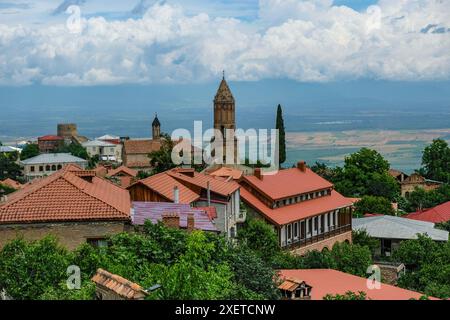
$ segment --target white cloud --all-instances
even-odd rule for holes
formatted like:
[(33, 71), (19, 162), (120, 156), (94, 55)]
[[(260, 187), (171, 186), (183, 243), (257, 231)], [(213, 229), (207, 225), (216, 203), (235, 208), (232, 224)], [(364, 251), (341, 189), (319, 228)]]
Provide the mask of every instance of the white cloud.
[(82, 18), (82, 34), (71, 34), (64, 23), (30, 27), (0, 24), (0, 84), (23, 84), (36, 83), (64, 85), (83, 85), (129, 83), (193, 82), (217, 78), (224, 68), (227, 72), (227, 77), (233, 80), (257, 80), (267, 78), (287, 78), (303, 81), (330, 81), (342, 79), (369, 78), (397, 80), (441, 80), (450, 78), (450, 2), (435, 0), (383, 0), (366, 12), (358, 12), (343, 6), (332, 6), (332, 0), (260, 0), (259, 17), (256, 21), (246, 22), (231, 18), (214, 18), (205, 13), (187, 15), (179, 5), (158, 4), (151, 6), (142, 18), (122, 21), (108, 21), (102, 17)]

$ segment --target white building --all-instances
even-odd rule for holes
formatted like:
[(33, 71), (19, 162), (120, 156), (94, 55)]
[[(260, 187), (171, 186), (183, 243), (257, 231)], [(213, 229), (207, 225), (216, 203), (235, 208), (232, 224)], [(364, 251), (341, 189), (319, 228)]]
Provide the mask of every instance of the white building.
[(98, 155), (102, 161), (110, 161), (122, 163), (121, 153), (122, 155), (122, 146), (119, 142), (118, 144), (111, 142), (97, 139), (82, 143), (82, 146), (86, 149), (90, 157)]
[(21, 161), (21, 165), (25, 168), (23, 170), (25, 178), (29, 181), (38, 178), (44, 177), (50, 175), (55, 172), (61, 169), (65, 166), (69, 164), (73, 164), (78, 166), (84, 169), (88, 166), (88, 161), (78, 157), (76, 157), (68, 153), (50, 153), (48, 154), (43, 154)]

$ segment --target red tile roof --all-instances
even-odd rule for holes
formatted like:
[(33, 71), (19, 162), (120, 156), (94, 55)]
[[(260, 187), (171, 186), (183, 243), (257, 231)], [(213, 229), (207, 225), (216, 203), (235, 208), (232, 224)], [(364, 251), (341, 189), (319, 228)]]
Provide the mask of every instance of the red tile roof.
[(179, 191), (179, 202), (189, 204), (199, 199), (199, 195), (192, 191), (181, 183), (169, 175), (163, 172), (138, 181), (132, 185), (139, 184), (146, 186), (155, 192), (159, 194), (165, 198), (169, 201), (174, 201), (174, 187), (177, 186)]
[(120, 173), (133, 177), (136, 177), (138, 173), (136, 170), (134, 170), (122, 165), (122, 166), (119, 167), (110, 171), (109, 171), (107, 175), (111, 177), (116, 175)]
[[(92, 175), (90, 171), (83, 170), (73, 165), (69, 165), (50, 176), (39, 180), (10, 195), (7, 202), (0, 206), (0, 224), (74, 221), (124, 220), (130, 220), (130, 211), (131, 203), (128, 191), (114, 185), (106, 180)], [(82, 178), (87, 176), (92, 182), (88, 181)]]
[(0, 185), (8, 186), (9, 187), (17, 190), (22, 188), (23, 186), (23, 185), (16, 181), (12, 179), (8, 178), (4, 180), (0, 180)]
[(318, 175), (308, 168), (304, 172), (297, 168), (292, 168), (290, 169), (281, 170), (274, 174), (264, 174), (262, 180), (254, 176), (243, 176), (243, 181), (246, 181), (263, 194), (273, 200), (277, 200), (294, 196), (301, 194), (320, 190), (333, 187), (332, 184)]
[(436, 223), (440, 223), (450, 221), (450, 201), (449, 201), (442, 204), (432, 208), (422, 211), (415, 212), (404, 216), (403, 217), (416, 220), (431, 222)]
[(181, 172), (187, 172), (186, 169), (174, 169), (172, 170), (166, 171), (166, 173), (177, 180), (192, 184), (197, 186), (203, 189), (207, 189), (207, 183), (209, 182), (211, 191), (220, 195), (226, 196), (230, 195), (240, 188), (239, 184), (233, 181), (225, 181), (216, 178), (212, 176), (197, 172), (193, 170), (189, 169), (189, 173), (194, 175), (192, 177)]
[(282, 225), (307, 218), (334, 210), (352, 205), (352, 201), (333, 190), (330, 195), (308, 200), (274, 209), (269, 208), (261, 201), (247, 190), (245, 188), (241, 188), (240, 193), (241, 199), (247, 204), (259, 212), (276, 225)]
[(238, 180), (242, 177), (243, 173), (243, 171), (237, 169), (226, 167), (222, 167), (210, 173), (209, 174), (213, 176), (224, 177), (232, 177), (232, 179), (237, 180)]
[(126, 299), (133, 300), (143, 299), (147, 294), (147, 293), (142, 287), (137, 284), (130, 281), (118, 275), (110, 273), (107, 271), (102, 269), (98, 269), (96, 274), (93, 276), (92, 280), (96, 285), (104, 288), (110, 290), (115, 293), (119, 296)]
[(215, 219), (217, 218), (217, 214), (216, 207), (212, 206), (208, 207), (207, 206), (205, 207), (194, 207), (198, 209), (204, 210), (210, 219)]
[(412, 298), (419, 299), (423, 294), (382, 283), (380, 289), (369, 290), (367, 286), (367, 279), (331, 269), (294, 269), (292, 270), (280, 270), (280, 279), (290, 278), (294, 278), (299, 281), (303, 281), (308, 285), (312, 287), (311, 296), (311, 300), (322, 300), (325, 295), (330, 294), (334, 295), (339, 294), (345, 294), (348, 290), (357, 293), (361, 291), (366, 293), (368, 299), (375, 300), (408, 300)]
[(64, 138), (59, 136), (53, 135), (48, 135), (44, 136), (40, 137), (39, 136), (38, 141), (52, 141), (59, 140), (57, 141), (64, 140)]

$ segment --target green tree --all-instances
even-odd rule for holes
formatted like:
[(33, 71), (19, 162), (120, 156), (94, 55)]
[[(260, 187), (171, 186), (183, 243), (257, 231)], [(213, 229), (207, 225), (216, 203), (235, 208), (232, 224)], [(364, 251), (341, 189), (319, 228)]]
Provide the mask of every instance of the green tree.
[(22, 181), (22, 177), (22, 175), (23, 177), (21, 165), (17, 164), (15, 160), (9, 156), (2, 154), (0, 154), (0, 180), (3, 180), (9, 178), (20, 181)]
[(311, 166), (311, 170), (323, 178), (329, 181), (334, 181), (335, 175), (335, 170), (334, 170), (326, 165), (325, 163), (315, 162), (315, 164)]
[(36, 299), (44, 293), (50, 287), (57, 287), (63, 281), (67, 279), (67, 269), (70, 264), (71, 257), (68, 251), (57, 244), (57, 240), (53, 237), (48, 236), (39, 241), (29, 242), (19, 238), (5, 245), (0, 252), (0, 288), (5, 289), (8, 294), (15, 299), (22, 300)]
[(279, 135), (279, 159), (280, 167), (286, 160), (286, 148), (285, 131), (284, 122), (282, 112), (282, 108), (280, 104), (279, 103), (277, 108), (276, 125), (276, 129), (278, 129)]
[(38, 145), (36, 144), (27, 144), (22, 150), (20, 154), (20, 158), (22, 161), (36, 156), (40, 154)]
[(355, 207), (354, 216), (360, 217), (367, 213), (380, 214), (391, 215), (395, 215), (395, 211), (392, 206), (391, 202), (387, 199), (383, 197), (369, 196), (364, 196), (359, 201), (355, 203)]
[(372, 256), (369, 248), (364, 246), (364, 247), (357, 245), (349, 244), (345, 242), (341, 243), (336, 243), (333, 247), (331, 254), (334, 259), (336, 263), (336, 268), (341, 271), (347, 273), (353, 274), (358, 276), (365, 277), (367, 269), (372, 263)]
[(414, 191), (410, 193), (406, 196), (406, 204), (403, 204), (402, 209), (408, 212), (430, 208), (446, 202), (450, 200), (450, 187), (448, 184), (444, 184), (435, 190), (431, 190), (427, 191), (422, 188), (416, 187)]
[(330, 294), (325, 295), (323, 298), (323, 300), (367, 300), (367, 295), (365, 292), (361, 291), (360, 291), (357, 293), (351, 291), (347, 291), (346, 293), (342, 295), (338, 294), (334, 295)]
[(434, 139), (432, 144), (426, 147), (423, 152), (422, 161), (422, 169), (424, 173), (426, 178), (445, 182), (450, 183), (450, 148), (448, 144), (445, 140), (441, 139)]
[(175, 145), (175, 143), (168, 134), (161, 133), (161, 146), (159, 150), (151, 152), (148, 156), (150, 159), (150, 163), (153, 168), (152, 174), (155, 174), (163, 172), (176, 167), (176, 166), (172, 161), (172, 151)]
[(361, 197), (365, 195), (382, 196), (390, 200), (394, 200), (399, 194), (399, 187), (395, 179), (388, 174), (389, 164), (377, 151), (366, 148), (363, 148), (356, 152), (345, 158), (345, 163), (343, 168), (336, 168), (334, 171), (334, 177), (332, 181), (335, 185), (336, 190), (347, 196)]
[(273, 228), (268, 224), (262, 220), (254, 218), (248, 218), (244, 226), (239, 230), (238, 237), (242, 243), (258, 253), (265, 259), (270, 259), (279, 252), (278, 238)]
[(352, 231), (352, 241), (354, 245), (358, 245), (362, 247), (366, 247), (370, 249), (370, 250), (373, 256), (374, 255), (376, 251), (380, 246), (380, 242), (379, 240), (372, 237), (368, 234), (366, 230), (362, 229), (364, 230), (360, 230)]

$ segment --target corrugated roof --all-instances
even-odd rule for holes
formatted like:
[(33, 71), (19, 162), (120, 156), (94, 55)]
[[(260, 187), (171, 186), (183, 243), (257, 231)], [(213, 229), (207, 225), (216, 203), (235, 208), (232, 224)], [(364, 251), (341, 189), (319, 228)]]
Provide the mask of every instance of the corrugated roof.
[(189, 204), (178, 204), (167, 202), (132, 202), (133, 209), (132, 222), (136, 225), (143, 225), (146, 220), (150, 220), (154, 224), (162, 220), (162, 214), (167, 213), (175, 213), (179, 215), (180, 219), (180, 228), (187, 228), (187, 218), (189, 214), (194, 214), (194, 225), (195, 229), (206, 231), (212, 231), (217, 232), (217, 229), (205, 211), (205, 210), (198, 208), (191, 208)]
[(99, 268), (94, 276), (93, 275), (92, 281), (97, 285), (103, 287), (112, 291), (118, 295), (126, 299), (133, 300), (142, 299), (148, 294), (142, 287), (137, 284), (130, 281), (120, 276)]
[(432, 239), (438, 241), (448, 241), (449, 233), (448, 231), (440, 230), (434, 228), (434, 223), (412, 220), (394, 216), (384, 215), (376, 216), (352, 219), (352, 226), (353, 230), (366, 230), (369, 235), (376, 238), (397, 239), (416, 239), (418, 238), (417, 234), (427, 234)]
[(91, 141), (83, 142), (82, 145), (84, 147), (114, 147), (117, 145), (113, 143), (100, 140), (89, 140)]
[(352, 205), (352, 201), (333, 190), (330, 195), (308, 200), (274, 209), (268, 207), (256, 197), (244, 188), (241, 188), (240, 195), (242, 200), (251, 207), (255, 209), (271, 221), (277, 225), (282, 225), (324, 213), (334, 210)]
[(159, 194), (165, 198), (169, 201), (174, 201), (174, 186), (178, 187), (179, 193), (179, 202), (182, 203), (189, 204), (197, 200), (200, 196), (169, 175), (163, 172), (138, 181), (134, 184), (132, 186), (136, 184), (142, 184), (146, 186), (155, 192)]
[(274, 174), (264, 174), (262, 180), (254, 176), (243, 176), (243, 181), (246, 181), (263, 194), (273, 200), (277, 200), (323, 189), (330, 188), (334, 185), (321, 177), (308, 168), (303, 172), (297, 168), (289, 168), (291, 169), (280, 170)]
[(419, 299), (423, 294), (382, 283), (380, 289), (369, 290), (367, 286), (367, 279), (331, 269), (294, 269), (290, 270), (280, 270), (279, 275), (281, 279), (288, 278), (294, 278), (305, 282), (312, 287), (311, 292), (311, 300), (321, 300), (328, 294), (334, 295), (339, 294), (344, 295), (348, 290), (357, 293), (361, 291), (366, 293), (368, 299), (375, 300), (408, 300), (412, 298)]
[(410, 219), (438, 223), (450, 221), (450, 201), (449, 201), (435, 207), (421, 211), (411, 213), (403, 217)]
[(41, 154), (37, 156), (21, 161), (22, 164), (30, 165), (31, 164), (41, 164), (62, 163), (68, 163), (87, 164), (88, 162), (87, 160), (77, 157), (74, 156), (69, 153), (48, 153), (44, 154)]
[[(4, 224), (60, 221), (111, 220), (129, 220), (131, 203), (128, 191), (116, 186), (101, 178), (91, 175), (89, 171), (84, 171), (74, 166), (69, 165), (48, 177), (39, 180), (10, 195), (7, 202), (0, 206), (0, 223)], [(89, 175), (90, 182), (83, 179), (83, 172)]]

